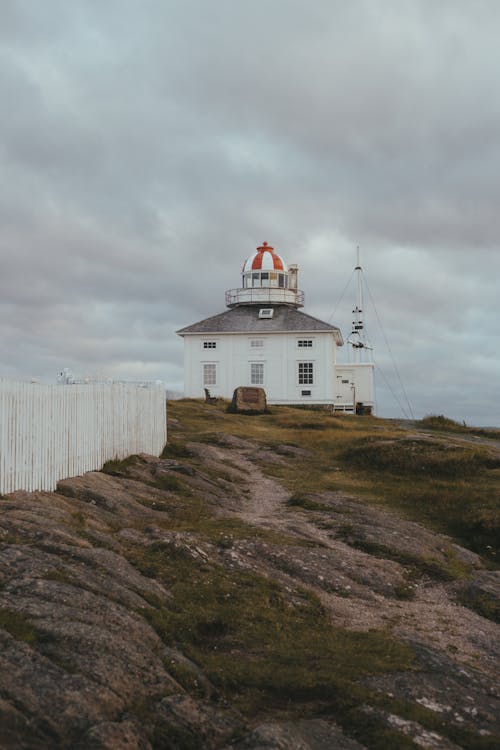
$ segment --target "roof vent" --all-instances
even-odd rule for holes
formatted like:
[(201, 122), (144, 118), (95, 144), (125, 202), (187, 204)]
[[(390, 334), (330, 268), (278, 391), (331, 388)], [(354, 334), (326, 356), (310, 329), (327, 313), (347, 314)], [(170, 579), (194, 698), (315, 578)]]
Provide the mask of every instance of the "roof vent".
[(257, 316), (261, 319), (269, 319), (273, 317), (274, 309), (272, 308), (261, 308), (259, 311), (259, 316)]

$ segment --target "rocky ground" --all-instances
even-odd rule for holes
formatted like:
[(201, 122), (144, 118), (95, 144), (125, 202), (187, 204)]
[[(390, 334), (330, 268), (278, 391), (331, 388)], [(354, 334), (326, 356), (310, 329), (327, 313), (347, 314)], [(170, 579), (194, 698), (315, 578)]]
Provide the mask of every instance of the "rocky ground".
[[(268, 461), (285, 467), (304, 456), (304, 448), (289, 446), (268, 453), (256, 440), (221, 434), (216, 443), (189, 441), (182, 456), (161, 458), (142, 455), (128, 462), (60, 482), (56, 493), (15, 493), (0, 499), (0, 707), (2, 748), (86, 748), (105, 749), (189, 748), (315, 750), (330, 748), (500, 748), (498, 674), (500, 646), (499, 625), (469, 606), (480, 598), (499, 603), (500, 573), (487, 568), (479, 556), (447, 537), (352, 495), (329, 490), (290, 502), (290, 491), (262, 466)], [(343, 673), (333, 686), (328, 677), (301, 693), (300, 686), (322, 670), (321, 655), (312, 652), (292, 696), (284, 701), (270, 675), (262, 691), (257, 679), (249, 688), (244, 674), (228, 680), (221, 672), (221, 663), (248, 671), (274, 647), (267, 634), (251, 656), (242, 621), (229, 627), (231, 586), (235, 586), (235, 610), (242, 606), (241, 586), (249, 585), (253, 597), (265, 590), (262, 606), (281, 607), (284, 619), (316, 606), (322, 631), (332, 626), (332, 638), (358, 639), (362, 650), (367, 638), (384, 639), (386, 665)], [(193, 579), (217, 588), (184, 620), (185, 606)], [(293, 637), (284, 634), (291, 651), (285, 653), (280, 634), (280, 663), (293, 661)], [(467, 574), (445, 576), (451, 561)], [(259, 615), (242, 609), (241, 621)], [(228, 662), (213, 661), (219, 651), (229, 658)], [(193, 638), (189, 617), (198, 618)]]

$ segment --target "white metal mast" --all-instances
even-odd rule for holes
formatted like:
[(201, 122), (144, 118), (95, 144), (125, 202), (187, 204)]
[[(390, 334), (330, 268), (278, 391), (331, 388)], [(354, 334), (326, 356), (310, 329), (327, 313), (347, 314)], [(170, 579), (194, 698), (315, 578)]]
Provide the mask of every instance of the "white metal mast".
[(347, 340), (354, 354), (354, 363), (372, 361), (372, 354), (371, 356), (372, 347), (366, 335), (363, 320), (363, 289), (362, 268), (360, 264), (359, 245), (357, 248), (357, 264), (355, 268), (356, 278), (356, 303), (353, 312), (352, 330)]

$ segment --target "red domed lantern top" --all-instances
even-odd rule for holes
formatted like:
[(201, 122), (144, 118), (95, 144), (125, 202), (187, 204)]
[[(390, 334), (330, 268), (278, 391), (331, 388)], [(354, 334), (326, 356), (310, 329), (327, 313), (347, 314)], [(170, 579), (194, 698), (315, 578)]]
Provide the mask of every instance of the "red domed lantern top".
[(264, 243), (256, 249), (256, 252), (245, 261), (242, 271), (243, 273), (248, 272), (253, 270), (258, 271), (287, 271), (286, 265), (282, 257), (273, 250), (275, 249), (266, 242), (262, 242)]

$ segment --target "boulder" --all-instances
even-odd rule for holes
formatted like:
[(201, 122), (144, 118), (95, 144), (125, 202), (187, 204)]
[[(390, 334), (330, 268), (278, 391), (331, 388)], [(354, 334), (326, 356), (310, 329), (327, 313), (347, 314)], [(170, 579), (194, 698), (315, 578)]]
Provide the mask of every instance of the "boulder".
[(259, 413), (265, 413), (267, 410), (267, 403), (265, 389), (258, 387), (246, 387), (240, 386), (234, 390), (232, 402), (227, 411), (235, 413), (241, 412), (254, 414)]

